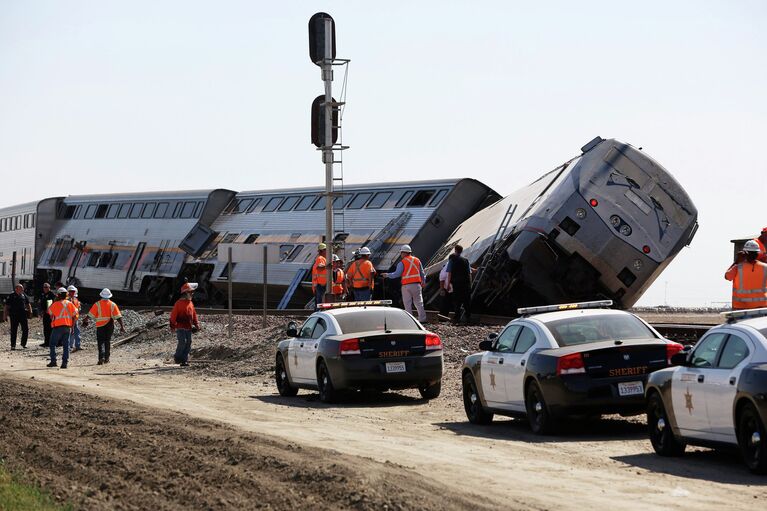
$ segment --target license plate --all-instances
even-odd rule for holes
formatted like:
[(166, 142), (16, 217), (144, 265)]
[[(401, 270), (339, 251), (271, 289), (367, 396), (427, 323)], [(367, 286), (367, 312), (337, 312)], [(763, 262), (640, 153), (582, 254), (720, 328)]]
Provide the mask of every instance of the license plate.
[(620, 396), (644, 395), (643, 382), (639, 381), (635, 381), (631, 382), (618, 383), (618, 391)]
[(387, 373), (401, 373), (406, 372), (405, 362), (387, 362), (385, 365)]

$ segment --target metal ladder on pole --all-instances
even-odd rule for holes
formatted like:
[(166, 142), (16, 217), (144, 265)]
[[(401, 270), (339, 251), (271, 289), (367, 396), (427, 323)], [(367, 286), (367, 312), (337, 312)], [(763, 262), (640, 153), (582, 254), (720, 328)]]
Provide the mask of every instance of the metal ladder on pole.
[(472, 285), (471, 296), (473, 299), (485, 274), (486, 269), (495, 256), (501, 245), (499, 242), (502, 241), (504, 234), (510, 223), (517, 208), (517, 204), (510, 204), (506, 211), (502, 220), (497, 230), (490, 246), (483, 257)]

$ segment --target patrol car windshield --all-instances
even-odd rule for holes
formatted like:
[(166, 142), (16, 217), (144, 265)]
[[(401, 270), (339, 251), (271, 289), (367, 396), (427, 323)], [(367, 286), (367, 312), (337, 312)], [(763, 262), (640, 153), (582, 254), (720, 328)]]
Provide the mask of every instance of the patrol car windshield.
[(336, 315), (335, 318), (339, 325), (342, 333), (346, 334), (371, 331), (398, 330), (420, 330), (419, 326), (412, 317), (400, 309), (384, 307), (369, 309), (357, 312), (352, 312)]
[(658, 338), (647, 326), (634, 316), (626, 314), (620, 315), (583, 316), (546, 322), (546, 325), (551, 332), (559, 346), (569, 346), (604, 341)]

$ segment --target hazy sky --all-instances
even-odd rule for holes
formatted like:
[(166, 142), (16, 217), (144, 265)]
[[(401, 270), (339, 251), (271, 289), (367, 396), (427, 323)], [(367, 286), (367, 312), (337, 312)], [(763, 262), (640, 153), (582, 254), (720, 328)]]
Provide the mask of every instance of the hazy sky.
[(323, 184), (324, 170), (319, 154), (309, 142), (309, 106), (323, 90), (319, 69), (308, 60), (307, 21), (314, 12), (325, 10), (336, 20), (338, 56), (351, 59), (344, 131), (346, 181), (361, 182), (472, 176), (505, 195), (573, 156), (593, 136), (613, 137), (641, 147), (669, 170), (688, 191), (699, 210), (700, 229), (691, 247), (684, 250), (639, 303), (650, 305), (667, 301), (673, 305), (706, 305), (730, 300), (730, 286), (722, 277), (733, 255), (729, 239), (754, 235), (766, 224), (767, 164), (763, 155), (767, 126), (767, 1), (539, 2), (407, 2), (105, 1), (0, 0), (0, 164), (4, 206), (53, 195), (221, 187), (238, 190)]

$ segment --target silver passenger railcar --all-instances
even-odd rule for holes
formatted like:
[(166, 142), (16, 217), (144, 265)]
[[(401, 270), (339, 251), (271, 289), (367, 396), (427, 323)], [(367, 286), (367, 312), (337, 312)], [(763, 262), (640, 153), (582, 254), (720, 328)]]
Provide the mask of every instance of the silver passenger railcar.
[[(366, 245), (374, 253), (371, 259), (377, 269), (385, 272), (398, 262), (400, 244), (409, 243), (416, 255), (428, 260), (460, 222), (487, 205), (500, 199), (499, 195), (485, 185), (473, 179), (446, 179), (431, 181), (346, 185), (341, 195), (334, 199), (335, 227), (334, 245), (340, 256), (348, 262), (354, 250)], [(228, 272), (225, 255), (216, 250), (219, 243), (266, 244), (275, 246), (276, 259), (268, 263), (268, 306), (273, 307), (283, 301), (283, 306), (302, 307), (312, 298), (309, 271), (316, 255), (317, 244), (325, 240), (325, 205), (324, 188), (306, 188), (243, 192), (239, 193), (211, 228), (217, 233), (215, 240), (201, 253), (197, 263), (211, 266), (211, 286), (217, 302), (224, 303), (228, 284)], [(262, 303), (263, 265), (251, 262), (241, 262), (233, 264), (232, 281), (234, 301), (239, 305), (253, 305)]]
[(436, 276), (455, 245), (465, 246), (464, 254), (474, 266), (480, 268), (475, 282), (474, 305), (476, 309), (504, 315), (514, 315), (518, 307), (611, 298), (617, 306), (627, 308), (632, 306), (685, 245), (690, 243), (697, 229), (697, 210), (686, 192), (662, 166), (640, 150), (614, 139), (604, 140), (598, 137), (582, 148), (582, 154), (468, 219), (453, 234), (431, 260), (427, 271), (430, 277), (429, 296), (436, 299)]

